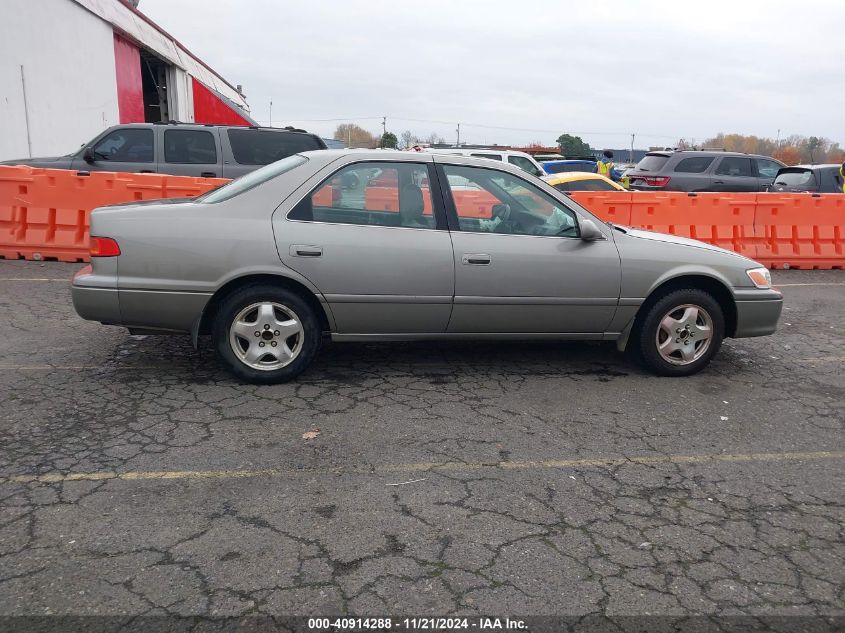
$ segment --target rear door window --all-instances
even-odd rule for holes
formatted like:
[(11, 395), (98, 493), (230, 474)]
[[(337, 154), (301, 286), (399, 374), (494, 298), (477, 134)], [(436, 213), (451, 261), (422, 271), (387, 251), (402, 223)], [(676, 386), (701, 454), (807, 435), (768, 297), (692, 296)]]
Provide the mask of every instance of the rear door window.
[(432, 229), (436, 227), (427, 167), (423, 164), (404, 162), (389, 163), (375, 162), (349, 164), (337, 172), (299, 203), (289, 214), (289, 219), (305, 221), (425, 229)]
[(751, 177), (755, 176), (750, 158), (740, 157), (733, 157), (729, 156), (722, 158), (715, 171), (716, 175), (740, 177)]
[(702, 173), (706, 171), (713, 162), (713, 157), (691, 157), (682, 159), (676, 166), (674, 170), (675, 172), (688, 173)]
[(165, 161), (169, 163), (188, 164), (217, 164), (217, 153), (215, 140), (212, 132), (201, 130), (165, 130), (164, 135), (164, 145)]
[(234, 158), (237, 163), (244, 165), (265, 165), (301, 152), (322, 149), (315, 138), (306, 134), (279, 131), (246, 129), (228, 129), (228, 136)]
[(656, 172), (663, 168), (663, 167), (669, 159), (669, 155), (659, 154), (647, 154), (637, 165), (635, 169), (639, 171)]

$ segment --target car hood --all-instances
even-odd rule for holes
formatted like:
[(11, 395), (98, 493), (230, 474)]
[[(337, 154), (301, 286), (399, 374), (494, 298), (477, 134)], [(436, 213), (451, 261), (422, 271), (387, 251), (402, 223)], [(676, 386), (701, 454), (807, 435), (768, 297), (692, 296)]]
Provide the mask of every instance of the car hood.
[(56, 162), (60, 160), (69, 158), (69, 156), (52, 156), (50, 157), (39, 157), (16, 159), (8, 160), (0, 162), (0, 165), (26, 165), (32, 163), (43, 163)]
[(749, 259), (733, 251), (712, 245), (704, 242), (689, 238), (628, 227), (624, 227), (625, 232), (631, 237), (687, 246), (718, 252), (745, 259)]

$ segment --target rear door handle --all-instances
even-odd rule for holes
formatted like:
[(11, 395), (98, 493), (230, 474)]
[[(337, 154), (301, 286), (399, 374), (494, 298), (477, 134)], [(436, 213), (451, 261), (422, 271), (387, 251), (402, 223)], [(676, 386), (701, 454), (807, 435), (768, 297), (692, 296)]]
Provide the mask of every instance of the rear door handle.
[(138, 172), (139, 173), (157, 173), (153, 170), (147, 169), (143, 169)]
[(462, 264), (467, 265), (490, 265), (492, 257), (488, 254), (479, 253), (481, 254), (464, 254), (462, 257)]
[(290, 253), (292, 256), (303, 257), (320, 257), (323, 253), (323, 248), (319, 246), (295, 244), (290, 246)]
[(205, 172), (201, 172), (201, 177), (213, 178), (216, 177), (216, 173), (211, 171), (207, 171)]

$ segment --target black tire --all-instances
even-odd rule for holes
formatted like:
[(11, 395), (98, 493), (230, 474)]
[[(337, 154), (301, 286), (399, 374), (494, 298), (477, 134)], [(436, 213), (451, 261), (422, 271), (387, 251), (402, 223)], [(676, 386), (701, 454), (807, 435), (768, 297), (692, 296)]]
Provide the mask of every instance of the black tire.
[[(725, 325), (723, 310), (713, 296), (701, 289), (688, 288), (673, 291), (660, 298), (648, 310), (640, 323), (636, 338), (636, 345), (641, 360), (645, 366), (655, 374), (663, 376), (687, 376), (695, 374), (707, 366), (720, 347), (724, 337)], [(684, 326), (679, 334), (677, 330), (671, 334), (679, 336), (674, 341), (680, 350), (670, 353), (667, 349), (666, 356), (674, 356), (668, 361), (659, 349), (659, 342), (665, 342), (667, 337), (667, 328), (661, 328), (661, 323), (666, 316), (680, 316), (684, 311), (682, 306), (694, 306), (704, 311), (698, 313), (698, 322), (704, 324), (709, 320), (712, 333), (704, 350), (700, 331), (698, 339), (694, 338), (696, 327), (692, 326), (692, 337), (689, 329)], [(683, 353), (692, 353), (693, 358), (683, 359)], [(673, 341), (669, 341), (669, 347), (673, 347)]]
[[(306, 370), (318, 353), (322, 336), (320, 321), (308, 301), (298, 294), (285, 288), (269, 284), (254, 284), (236, 290), (224, 299), (217, 310), (212, 327), (212, 339), (217, 355), (225, 367), (242, 381), (257, 384), (277, 384), (292, 380)], [(266, 363), (266, 368), (254, 368), (236, 354), (233, 347), (236, 343), (244, 356), (253, 343), (245, 338), (232, 334), (231, 329), (234, 321), (244, 310), (257, 304), (273, 304), (276, 317), (298, 322), (301, 332), (286, 338), (280, 327), (279, 335), (273, 337), (274, 329), (268, 328), (268, 334), (256, 323), (256, 332), (261, 332), (254, 341), (265, 342), (264, 336), (269, 336), (265, 343), (268, 353), (272, 344), (275, 351), (283, 345), (296, 352), (292, 360), (277, 368), (272, 368), (273, 356), (267, 354), (264, 361), (257, 359), (256, 364)], [(235, 339), (235, 343), (230, 342), (230, 333)]]

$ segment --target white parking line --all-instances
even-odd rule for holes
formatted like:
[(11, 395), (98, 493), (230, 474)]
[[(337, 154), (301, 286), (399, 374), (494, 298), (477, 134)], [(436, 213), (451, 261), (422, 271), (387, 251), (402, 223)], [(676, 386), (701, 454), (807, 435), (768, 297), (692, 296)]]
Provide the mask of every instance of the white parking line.
[(155, 480), (236, 479), (262, 477), (285, 477), (346, 474), (377, 475), (400, 473), (436, 472), (467, 472), (496, 469), (510, 471), (522, 471), (583, 468), (604, 468), (631, 465), (747, 463), (774, 462), (805, 462), (823, 460), (842, 460), (845, 456), (845, 451), (815, 451), (807, 452), (718, 454), (634, 456), (576, 459), (561, 459), (518, 461), (401, 463), (361, 467), (295, 470), (275, 467), (247, 470), (132, 471), (126, 472), (110, 471), (66, 473), (58, 472), (0, 476), (0, 484), (17, 483), (58, 483), (72, 481), (124, 480), (133, 481)]

